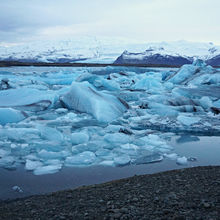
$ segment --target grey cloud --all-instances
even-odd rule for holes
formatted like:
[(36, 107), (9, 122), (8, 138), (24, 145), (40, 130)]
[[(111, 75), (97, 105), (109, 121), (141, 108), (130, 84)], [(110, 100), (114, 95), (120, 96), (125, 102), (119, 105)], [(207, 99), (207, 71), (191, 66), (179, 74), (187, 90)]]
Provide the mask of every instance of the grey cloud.
[[(33, 27), (33, 26), (37, 28), (44, 27), (62, 25), (69, 25), (79, 23), (87, 22), (91, 22), (102, 19), (105, 14), (105, 11), (116, 8), (115, 0), (108, 1), (96, 0), (91, 1), (85, 0), (47, 0), (12, 0), (8, 1), (0, 0), (0, 30), (8, 31), (15, 30), (19, 28), (28, 27)], [(123, 0), (120, 4), (125, 1)]]

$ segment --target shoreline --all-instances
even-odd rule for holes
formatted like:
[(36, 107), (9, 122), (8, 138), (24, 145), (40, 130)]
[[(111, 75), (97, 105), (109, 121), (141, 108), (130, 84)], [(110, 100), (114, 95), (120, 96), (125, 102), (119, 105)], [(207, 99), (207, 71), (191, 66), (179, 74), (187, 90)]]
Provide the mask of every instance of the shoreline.
[(143, 67), (166, 68), (178, 68), (182, 66), (180, 65), (169, 65), (151, 64), (123, 64), (105, 63), (58, 63), (52, 62), (54, 63), (40, 62), (28, 62), (10, 61), (0, 61), (0, 67), (4, 67), (23, 66), (35, 66), (44, 67), (42, 66), (49, 67), (104, 67), (108, 66), (121, 67)]
[(74, 189), (65, 190), (43, 195), (30, 196), (30, 197), (0, 202), (0, 219), (94, 219), (186, 219), (219, 219), (220, 201), (220, 166), (201, 166), (199, 167), (187, 168), (150, 174), (135, 176), (123, 179), (116, 180), (105, 183), (81, 187)]
[[(173, 65), (155, 64), (124, 64), (106, 63), (68, 63), (70, 62), (64, 63), (58, 63), (54, 62), (50, 63), (44, 62), (29, 62), (11, 61), (0, 61), (0, 67), (4, 67), (23, 66), (27, 66), (50, 67), (104, 67), (108, 66), (119, 67), (136, 67), (155, 68), (179, 68), (183, 65)], [(211, 66), (214, 68), (220, 68), (220, 66)]]

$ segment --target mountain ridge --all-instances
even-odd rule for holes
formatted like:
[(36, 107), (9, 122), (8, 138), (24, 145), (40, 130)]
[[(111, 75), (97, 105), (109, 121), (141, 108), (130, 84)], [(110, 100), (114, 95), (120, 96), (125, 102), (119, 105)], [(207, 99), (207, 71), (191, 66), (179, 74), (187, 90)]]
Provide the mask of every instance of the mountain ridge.
[(181, 65), (194, 62), (192, 61), (198, 58), (207, 61), (211, 65), (220, 65), (220, 46), (215, 45), (212, 43), (205, 43), (182, 41), (151, 43), (150, 43), (118, 38), (109, 38), (87, 37), (82, 38), (75, 38), (64, 40), (47, 41), (37, 42), (31, 42), (19, 45), (5, 46), (1, 43), (0, 50), (0, 61), (38, 62), (55, 63), (105, 63), (128, 64), (150, 64)]

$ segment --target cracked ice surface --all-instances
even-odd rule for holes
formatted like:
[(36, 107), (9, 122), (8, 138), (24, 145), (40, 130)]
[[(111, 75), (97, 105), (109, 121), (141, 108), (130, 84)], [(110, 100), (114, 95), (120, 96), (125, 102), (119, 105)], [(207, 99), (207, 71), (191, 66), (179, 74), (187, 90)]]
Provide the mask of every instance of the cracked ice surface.
[(23, 163), (26, 169), (37, 175), (57, 172), (64, 166), (89, 166), (93, 165), (118, 166), (158, 162), (164, 159), (176, 160), (177, 164), (186, 164), (189, 160), (183, 155), (177, 155), (168, 142), (169, 138), (178, 133), (182, 134), (219, 135), (220, 131), (219, 113), (220, 109), (220, 72), (216, 69), (206, 65), (200, 61), (196, 61), (193, 65), (185, 65), (179, 69), (137, 68), (116, 67), (94, 68), (44, 68), (38, 67), (18, 68), (0, 68), (0, 80), (7, 78), (10, 85), (9, 89), (0, 91), (0, 167), (12, 169)]

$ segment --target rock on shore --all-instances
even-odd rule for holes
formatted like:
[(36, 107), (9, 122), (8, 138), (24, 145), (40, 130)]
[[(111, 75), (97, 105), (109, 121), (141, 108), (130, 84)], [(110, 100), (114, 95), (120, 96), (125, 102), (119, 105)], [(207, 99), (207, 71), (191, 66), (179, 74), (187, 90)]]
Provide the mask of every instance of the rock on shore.
[(149, 175), (136, 176), (103, 184), (83, 187), (73, 190), (62, 191), (46, 195), (34, 196), (28, 198), (11, 201), (5, 201), (0, 203), (0, 219), (93, 219), (157, 219), (194, 220), (199, 219), (208, 220), (215, 220), (219, 219), (220, 213), (220, 166), (209, 166), (207, 167), (198, 167), (171, 171)]

